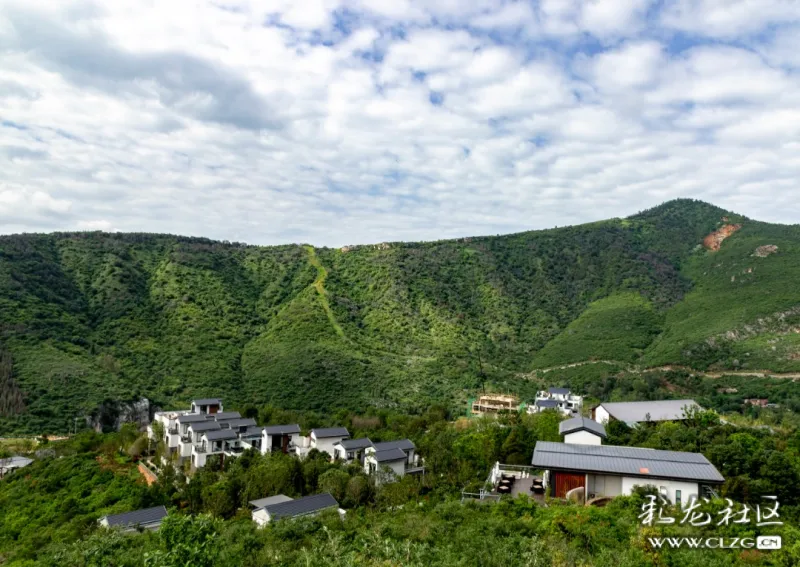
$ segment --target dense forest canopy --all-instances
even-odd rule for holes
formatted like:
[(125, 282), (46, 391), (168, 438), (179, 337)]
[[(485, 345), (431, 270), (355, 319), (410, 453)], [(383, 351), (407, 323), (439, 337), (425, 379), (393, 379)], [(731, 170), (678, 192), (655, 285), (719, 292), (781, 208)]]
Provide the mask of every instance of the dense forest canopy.
[[(63, 432), (108, 401), (131, 401), (145, 396), (161, 407), (183, 407), (192, 397), (218, 395), (233, 403), (270, 403), (288, 408), (326, 410), (381, 407), (419, 413), (432, 401), (460, 411), (479, 390), (500, 390), (528, 397), (540, 386), (554, 380), (594, 388), (611, 380), (632, 383), (655, 381), (668, 393), (671, 386), (640, 371), (674, 364), (683, 373), (760, 370), (776, 373), (800, 372), (800, 271), (800, 227), (763, 224), (699, 201), (677, 200), (625, 219), (518, 234), (422, 243), (391, 243), (330, 249), (299, 245), (264, 247), (166, 235), (88, 232), (0, 236), (0, 432)], [(596, 361), (557, 375), (537, 372), (555, 366)], [(625, 397), (625, 387), (604, 390)]]

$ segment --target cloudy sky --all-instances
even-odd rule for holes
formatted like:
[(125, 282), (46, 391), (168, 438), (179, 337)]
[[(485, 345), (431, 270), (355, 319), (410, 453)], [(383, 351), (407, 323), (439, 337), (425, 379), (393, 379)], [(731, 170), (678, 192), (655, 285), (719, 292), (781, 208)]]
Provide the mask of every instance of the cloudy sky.
[(212, 0), (0, 0), (0, 231), (106, 230), (165, 232), (266, 244), (302, 242), (328, 246), (399, 240), (425, 240), (543, 228), (631, 214), (675, 197), (696, 197), (765, 221), (800, 223), (800, 0)]

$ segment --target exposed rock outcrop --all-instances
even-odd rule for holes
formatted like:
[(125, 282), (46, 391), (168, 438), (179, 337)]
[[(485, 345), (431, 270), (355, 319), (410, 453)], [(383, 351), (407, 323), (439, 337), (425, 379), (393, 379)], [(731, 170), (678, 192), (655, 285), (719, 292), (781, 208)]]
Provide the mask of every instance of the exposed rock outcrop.
[(774, 245), (765, 245), (757, 248), (752, 256), (763, 258), (775, 253), (778, 251), (778, 246)]
[(741, 228), (742, 224), (726, 224), (719, 229), (706, 236), (703, 242), (704, 247), (715, 252), (719, 250), (723, 241)]

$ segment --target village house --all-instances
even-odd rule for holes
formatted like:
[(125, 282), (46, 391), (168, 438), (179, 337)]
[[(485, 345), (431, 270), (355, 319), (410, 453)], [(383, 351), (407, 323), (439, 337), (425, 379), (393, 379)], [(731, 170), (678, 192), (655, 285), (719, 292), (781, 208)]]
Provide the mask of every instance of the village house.
[(366, 473), (375, 478), (376, 483), (381, 484), (399, 479), (406, 474), (424, 473), (424, 469), (416, 452), (416, 447), (412, 441), (405, 439), (403, 440), (375, 443), (365, 448), (364, 457), (364, 469)]
[(298, 424), (291, 424), (287, 425), (275, 425), (264, 427), (262, 437), (261, 452), (264, 454), (271, 452), (281, 452), (287, 454), (296, 452), (297, 447), (301, 445), (301, 441), (300, 437), (301, 429)]
[(153, 530), (157, 530), (160, 526), (163, 519), (167, 516), (167, 511), (164, 505), (125, 513), (104, 516), (97, 521), (100, 525), (107, 528), (119, 529), (123, 532), (132, 532), (140, 529)]
[(472, 405), (471, 410), (473, 415), (478, 416), (489, 414), (496, 414), (503, 411), (514, 412), (519, 411), (520, 402), (516, 396), (500, 394), (486, 394), (479, 397)]
[(527, 411), (531, 415), (545, 410), (552, 409), (558, 410), (563, 415), (570, 416), (579, 414), (583, 404), (583, 397), (572, 394), (569, 388), (552, 387), (545, 391), (539, 391), (536, 396), (534, 403), (528, 406)]
[(713, 493), (715, 488), (724, 482), (724, 478), (705, 456), (697, 453), (666, 451), (643, 448), (602, 445), (602, 439), (606, 438), (605, 430), (601, 424), (582, 417), (567, 420), (560, 425), (560, 431), (565, 437), (564, 443), (538, 441), (532, 459), (533, 468), (544, 470), (543, 484), (546, 491), (553, 497), (562, 498), (575, 495), (579, 501), (589, 503), (598, 499), (631, 494), (635, 486), (653, 486), (664, 499), (676, 505), (683, 506), (693, 500)]
[(579, 416), (562, 421), (559, 425), (559, 433), (564, 436), (564, 443), (598, 445), (602, 444), (602, 440), (607, 437), (605, 429), (603, 425), (585, 417)]
[(606, 424), (611, 420), (618, 420), (632, 427), (644, 422), (677, 421), (686, 419), (687, 411), (699, 410), (703, 409), (694, 400), (688, 399), (678, 400), (640, 401), (632, 402), (604, 402), (592, 408), (592, 419), (600, 423)]
[(350, 439), (339, 442), (334, 445), (334, 459), (349, 463), (356, 461), (363, 465), (365, 456), (365, 450), (374, 446), (369, 438), (361, 438), (359, 439)]
[(343, 427), (334, 427), (330, 428), (324, 428), (312, 429), (308, 438), (308, 448), (328, 453), (333, 459), (335, 451), (335, 445), (346, 439), (349, 439), (350, 435), (347, 429)]
[(284, 495), (279, 495), (252, 501), (249, 504), (255, 508), (252, 512), (252, 519), (260, 528), (271, 522), (282, 519), (288, 519), (317, 514), (328, 509), (336, 509), (342, 518), (346, 512), (339, 508), (339, 504), (331, 494), (323, 493), (296, 499), (290, 498)]

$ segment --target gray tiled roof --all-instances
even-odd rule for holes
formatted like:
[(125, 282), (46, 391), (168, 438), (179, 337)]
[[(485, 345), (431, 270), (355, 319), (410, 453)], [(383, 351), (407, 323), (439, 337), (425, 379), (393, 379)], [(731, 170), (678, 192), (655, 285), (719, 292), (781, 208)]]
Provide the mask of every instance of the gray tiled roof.
[(604, 403), (600, 404), (611, 416), (620, 421), (629, 423), (634, 422), (646, 422), (649, 414), (649, 421), (661, 421), (680, 420), (685, 418), (684, 406), (691, 406), (701, 407), (694, 400), (686, 399), (682, 400), (669, 400)]
[(253, 437), (257, 438), (262, 436), (262, 429), (257, 427), (250, 427), (244, 432), (239, 435), (243, 438), (253, 438)]
[(546, 469), (556, 469), (616, 474), (630, 476), (664, 478), (720, 483), (725, 479), (703, 454), (629, 447), (594, 445), (580, 445), (539, 441), (536, 444), (532, 461), (534, 467)]
[(570, 393), (570, 389), (569, 388), (565, 388), (553, 387), (554, 388), (549, 388), (548, 391), (551, 394), (555, 394), (566, 395)]
[(287, 496), (280, 494), (282, 495), (277, 495), (263, 498), (255, 500), (249, 502), (250, 505), (257, 509), (276, 504), (292, 501), (293, 499)]
[(327, 428), (313, 429), (312, 432), (317, 439), (323, 438), (342, 437), (349, 437), (349, 433), (347, 429), (343, 427), (334, 427), (332, 428)]
[(286, 502), (269, 505), (265, 507), (272, 520), (276, 519), (299, 516), (316, 512), (327, 508), (338, 507), (338, 503), (330, 493), (323, 493)]
[(158, 523), (168, 514), (164, 505), (120, 514), (104, 516), (109, 526), (132, 526), (141, 525), (143, 526)]
[(201, 432), (206, 431), (217, 430), (221, 429), (221, 425), (214, 421), (206, 421), (201, 423), (194, 423), (190, 424), (190, 429), (194, 432)]
[(555, 400), (541, 399), (537, 399), (535, 402), (535, 406), (545, 408), (555, 408), (559, 406), (559, 402)]
[(207, 420), (205, 414), (186, 414), (178, 417), (177, 419), (178, 423), (184, 424), (191, 423), (202, 422)]
[(256, 426), (256, 421), (251, 418), (241, 418), (237, 419), (234, 419), (226, 422), (226, 425), (232, 428), (247, 427), (251, 427)]
[(350, 450), (363, 449), (369, 447), (373, 447), (373, 444), (369, 438), (361, 438), (357, 439), (342, 440), (339, 444), (346, 450)]
[(559, 434), (564, 435), (583, 430), (593, 433), (603, 438), (607, 436), (603, 425), (586, 417), (580, 416), (562, 421), (559, 425)]
[(238, 438), (238, 434), (234, 431), (230, 429), (223, 429), (217, 430), (210, 431), (204, 434), (207, 440), (211, 441), (218, 440), (229, 440)]
[(208, 405), (217, 405), (221, 404), (221, 399), (217, 398), (202, 398), (198, 399), (192, 400), (192, 403), (199, 406)]
[(299, 434), (301, 430), (300, 426), (297, 424), (290, 424), (286, 425), (273, 425), (264, 427), (264, 432), (268, 435), (282, 435)]
[(219, 412), (215, 414), (209, 414), (210, 418), (212, 418), (218, 421), (226, 420), (237, 419), (241, 418), (241, 414), (237, 411), (227, 411), (223, 412)]
[(416, 448), (413, 442), (408, 439), (404, 439), (402, 440), (391, 441), (376, 443), (373, 445), (376, 451), (384, 451), (394, 449), (400, 449), (404, 451), (412, 450)]
[(407, 457), (406, 453), (402, 450), (398, 448), (394, 448), (390, 449), (377, 451), (372, 454), (377, 462), (389, 462), (401, 460), (405, 460)]

